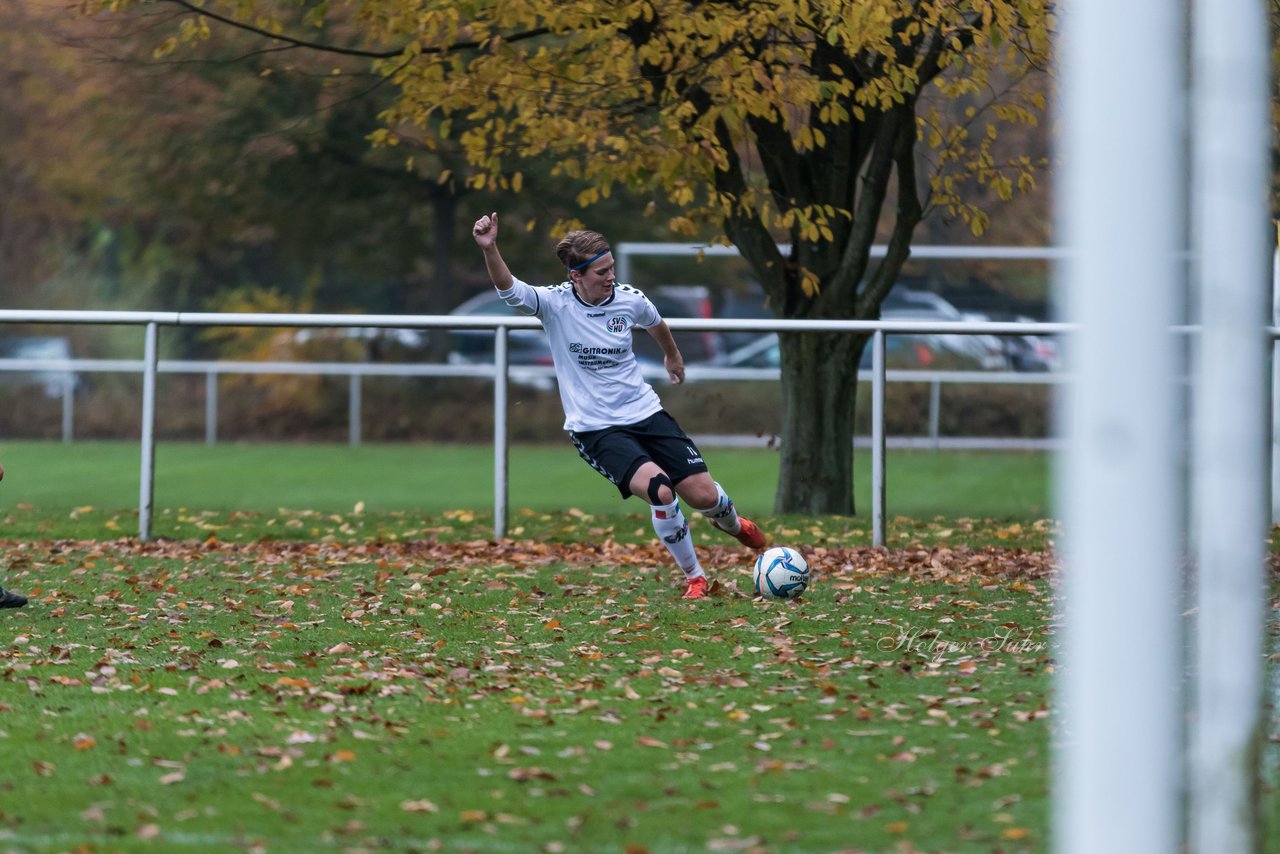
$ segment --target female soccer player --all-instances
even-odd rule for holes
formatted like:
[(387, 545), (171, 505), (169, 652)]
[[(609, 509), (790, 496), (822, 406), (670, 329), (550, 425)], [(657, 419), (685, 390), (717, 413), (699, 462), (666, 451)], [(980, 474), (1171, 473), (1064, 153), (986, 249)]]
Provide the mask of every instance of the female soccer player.
[(648, 298), (636, 288), (615, 282), (615, 263), (606, 240), (593, 231), (572, 231), (557, 243), (556, 252), (567, 271), (567, 281), (555, 286), (534, 287), (514, 277), (497, 249), (498, 213), (479, 218), (472, 233), (484, 256), (487, 272), (500, 297), (520, 313), (539, 317), (548, 337), (566, 419), (564, 425), (583, 460), (616, 485), (624, 499), (635, 494), (650, 503), (653, 527), (687, 577), (686, 599), (706, 597), (709, 584), (688, 535), (688, 525), (680, 509), (680, 498), (746, 546), (762, 550), (766, 540), (757, 525), (739, 514), (721, 486), (713, 480), (698, 448), (663, 407), (653, 388), (644, 380), (632, 346), (632, 329), (639, 326), (652, 336), (664, 352), (664, 365), (673, 384), (681, 383), (685, 375), (684, 361), (670, 330)]

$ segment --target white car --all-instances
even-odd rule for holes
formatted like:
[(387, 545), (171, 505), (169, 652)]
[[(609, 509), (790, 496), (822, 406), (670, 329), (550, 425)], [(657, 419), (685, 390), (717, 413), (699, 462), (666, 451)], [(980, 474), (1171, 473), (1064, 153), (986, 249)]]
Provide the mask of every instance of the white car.
[[(889, 367), (908, 369), (937, 369), (1002, 370), (1008, 368), (1008, 358), (999, 336), (963, 334), (899, 334), (886, 336), (886, 354)], [(915, 321), (942, 322), (965, 321), (965, 317), (955, 306), (938, 295), (927, 292), (895, 288), (881, 306), (881, 319), (887, 321)], [(727, 367), (779, 367), (780, 353), (776, 334), (770, 333), (727, 354), (721, 364)], [(871, 369), (871, 352), (870, 348), (864, 350), (860, 369)]]
[[(65, 338), (49, 336), (12, 337), (0, 337), (0, 360), (23, 360), (64, 361), (72, 358), (69, 341)], [(53, 398), (61, 397), (69, 379), (73, 390), (80, 385), (80, 377), (73, 372), (46, 369), (27, 372), (0, 371), (0, 381), (22, 381), (26, 379), (42, 386), (46, 396)]]

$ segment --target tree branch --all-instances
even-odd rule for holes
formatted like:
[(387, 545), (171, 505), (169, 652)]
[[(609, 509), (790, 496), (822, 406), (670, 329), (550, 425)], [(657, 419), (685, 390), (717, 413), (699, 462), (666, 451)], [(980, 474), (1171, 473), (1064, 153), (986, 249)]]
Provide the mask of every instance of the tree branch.
[[(722, 120), (717, 120), (715, 126), (717, 141), (726, 154), (729, 168), (716, 170), (714, 178), (717, 191), (735, 200), (736, 206), (725, 218), (725, 233), (739, 249), (743, 256), (755, 270), (783, 269), (787, 262), (777, 246), (775, 239), (758, 217), (740, 206), (747, 189), (742, 163), (732, 134)], [(761, 282), (777, 313), (786, 317), (785, 308), (789, 289), (783, 277), (768, 277), (761, 275)]]
[(869, 314), (873, 305), (877, 309), (894, 285), (902, 266), (909, 256), (912, 236), (924, 213), (918, 196), (914, 155), (915, 140), (914, 109), (899, 107), (905, 114), (905, 121), (899, 123), (897, 135), (892, 145), (893, 159), (897, 172), (897, 210), (885, 257), (878, 263), (865, 290), (857, 298), (858, 316)]
[[(275, 41), (283, 42), (294, 47), (342, 55), (378, 59), (387, 59), (397, 57), (403, 53), (404, 47), (386, 51), (374, 51), (355, 48), (348, 48), (300, 39), (275, 33), (196, 6), (186, 0), (164, 0), (185, 9), (193, 14), (211, 19), (225, 25)], [(517, 42), (549, 34), (550, 30), (545, 27), (538, 27), (524, 32), (502, 37), (503, 42)], [(452, 43), (447, 48), (457, 50), (473, 50), (483, 48), (489, 40)], [(446, 48), (424, 46), (419, 53), (430, 54), (443, 53)]]

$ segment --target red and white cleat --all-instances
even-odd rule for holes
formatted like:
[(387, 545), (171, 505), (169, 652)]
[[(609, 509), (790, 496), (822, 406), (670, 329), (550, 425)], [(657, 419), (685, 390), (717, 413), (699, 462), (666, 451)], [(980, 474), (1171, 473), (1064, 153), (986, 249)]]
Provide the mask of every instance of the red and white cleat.
[(731, 533), (739, 542), (750, 548), (758, 550), (765, 547), (766, 541), (762, 532), (756, 524), (745, 517), (739, 516), (740, 530), (736, 533)]
[(683, 599), (698, 599), (705, 598), (708, 594), (708, 579), (704, 576), (699, 576), (689, 580)]

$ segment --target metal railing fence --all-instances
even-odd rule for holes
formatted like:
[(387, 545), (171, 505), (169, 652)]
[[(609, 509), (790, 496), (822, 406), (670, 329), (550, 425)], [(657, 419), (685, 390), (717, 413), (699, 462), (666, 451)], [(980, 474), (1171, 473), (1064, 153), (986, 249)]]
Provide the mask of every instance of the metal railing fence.
[[(139, 539), (151, 540), (154, 493), (156, 382), (159, 370), (158, 343), (159, 327), (282, 327), (450, 329), (492, 329), (495, 336), (494, 362), (491, 370), (494, 382), (494, 537), (506, 536), (508, 509), (508, 391), (511, 373), (508, 355), (509, 330), (541, 328), (538, 319), (529, 317), (496, 317), (321, 314), (0, 310), (0, 324), (70, 324), (142, 326), (144, 335), (139, 514)], [(861, 321), (847, 320), (780, 320), (668, 319), (672, 330), (764, 332), (871, 332), (872, 510), (873, 544), (885, 543), (885, 452), (884, 405), (886, 378), (885, 338), (894, 333), (924, 334), (1055, 335), (1071, 332), (1071, 325), (1060, 323)], [(486, 366), (477, 375), (489, 372)]]
[[(350, 447), (359, 447), (363, 440), (363, 380), (369, 378), (475, 378), (493, 381), (496, 372), (492, 364), (456, 364), (450, 363), (190, 360), (159, 359), (156, 368), (158, 374), (203, 376), (205, 384), (203, 437), (206, 445), (217, 444), (220, 401), (219, 379), (224, 376), (256, 375), (348, 377), (347, 435)], [(0, 377), (13, 374), (38, 374), (48, 396), (58, 398), (61, 410), (61, 442), (71, 444), (75, 439), (76, 395), (83, 374), (119, 373), (142, 374), (146, 367), (143, 359), (51, 359), (0, 358)], [(944, 385), (1056, 385), (1066, 380), (1061, 372), (887, 369), (886, 383), (921, 384), (930, 387), (925, 434), (912, 436), (914, 446), (941, 448), (941, 390)], [(688, 382), (727, 381), (779, 381), (781, 368), (726, 367), (701, 363), (687, 366)], [(555, 375), (553, 367), (537, 365), (511, 365), (508, 379), (551, 390)], [(948, 443), (950, 447), (960, 447), (971, 441), (975, 447), (1000, 447), (1000, 438), (978, 436)], [(649, 380), (664, 380), (666, 372), (647, 364), (641, 368)], [(858, 382), (872, 383), (873, 371), (864, 368), (857, 373)]]

